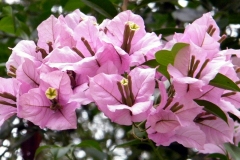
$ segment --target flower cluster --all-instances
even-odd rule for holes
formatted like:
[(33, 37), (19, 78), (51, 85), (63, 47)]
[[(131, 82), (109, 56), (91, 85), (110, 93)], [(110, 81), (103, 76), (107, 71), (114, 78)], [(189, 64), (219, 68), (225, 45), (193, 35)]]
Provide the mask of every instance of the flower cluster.
[(83, 14), (78, 9), (65, 16), (55, 17), (51, 16), (37, 27), (38, 35), (38, 41), (22, 40), (12, 49), (12, 53), (6, 64), (8, 75), (13, 78), (1, 78), (0, 91), (0, 125), (7, 119), (15, 114), (19, 117), (28, 120), (42, 128), (48, 128), (54, 130), (75, 129), (77, 125), (75, 110), (83, 105), (93, 103), (113, 122), (123, 125), (134, 125), (137, 129), (140, 125), (145, 124), (145, 130), (149, 138), (157, 144), (167, 146), (176, 141), (187, 147), (193, 147), (205, 153), (209, 145), (219, 146), (226, 142), (233, 143), (235, 123), (228, 114), (229, 112), (240, 118), (239, 105), (239, 93), (226, 86), (226, 82), (218, 83), (221, 78), (237, 86), (239, 79), (237, 75), (239, 68), (232, 64), (231, 56), (240, 54), (235, 50), (220, 50), (220, 43), (227, 37), (221, 36), (218, 28), (210, 13), (205, 14), (199, 19), (188, 25), (183, 33), (177, 33), (167, 42), (161, 41), (161, 36), (146, 32), (143, 19), (129, 11), (122, 12), (112, 19), (106, 19), (99, 25), (94, 17)]

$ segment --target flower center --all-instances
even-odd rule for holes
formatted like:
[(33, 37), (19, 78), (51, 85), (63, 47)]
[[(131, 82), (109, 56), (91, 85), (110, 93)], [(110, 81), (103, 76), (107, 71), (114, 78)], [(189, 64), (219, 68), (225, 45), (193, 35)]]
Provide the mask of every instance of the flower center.
[(135, 23), (130, 21), (128, 22), (130, 30), (134, 30), (135, 31), (139, 29), (140, 28), (139, 25), (138, 25)]
[(121, 84), (125, 86), (128, 85), (128, 80), (125, 78), (123, 78), (120, 82)]
[(58, 95), (57, 89), (50, 87), (46, 90), (45, 94), (47, 98), (51, 100), (55, 99)]
[(130, 54), (131, 45), (133, 37), (136, 31), (139, 30), (140, 27), (136, 23), (129, 21), (125, 23), (125, 26), (123, 36), (123, 42), (121, 46), (121, 48), (129, 54)]

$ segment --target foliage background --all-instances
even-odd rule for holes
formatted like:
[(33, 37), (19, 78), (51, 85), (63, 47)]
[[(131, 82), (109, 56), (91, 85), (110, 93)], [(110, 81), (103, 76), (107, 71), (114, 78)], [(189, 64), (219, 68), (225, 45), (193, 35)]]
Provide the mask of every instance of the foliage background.
[[(14, 1), (6, 0), (0, 0), (0, 77), (7, 77), (5, 68), (5, 64), (12, 51), (8, 48), (13, 48), (20, 40), (27, 39), (37, 41), (37, 34), (36, 29), (38, 25), (52, 14), (57, 17), (61, 14), (66, 14), (76, 9), (80, 9), (83, 13), (94, 15), (100, 24), (104, 18), (112, 18), (123, 9), (124, 5), (122, 5), (127, 3), (127, 8), (140, 15), (144, 18), (147, 31), (161, 34), (164, 41), (167, 37), (175, 32), (183, 32), (183, 28), (189, 23), (198, 18), (205, 12), (211, 12), (220, 27), (222, 34), (226, 34), (228, 37), (221, 45), (221, 49), (231, 48), (240, 49), (240, 0), (187, 0), (104, 0), (18, 0)], [(0, 129), (0, 159), (27, 160), (33, 159), (35, 150), (40, 142), (41, 147), (37, 150), (35, 159), (97, 159), (113, 159), (120, 160), (127, 159), (131, 160), (140, 159), (155, 159), (154, 151), (151, 144), (135, 139), (130, 132), (132, 128), (117, 125), (110, 122), (103, 114), (98, 111), (94, 105), (89, 105), (77, 110), (78, 120), (78, 130), (54, 131), (46, 129), (42, 130), (28, 122), (19, 119), (14, 117), (7, 121)], [(187, 149), (178, 144), (173, 144), (168, 147), (160, 147), (156, 148), (158, 152), (163, 155), (165, 159), (174, 160), (183, 160), (188, 158), (196, 160), (199, 159), (212, 159), (201, 155), (196, 155), (195, 150)]]

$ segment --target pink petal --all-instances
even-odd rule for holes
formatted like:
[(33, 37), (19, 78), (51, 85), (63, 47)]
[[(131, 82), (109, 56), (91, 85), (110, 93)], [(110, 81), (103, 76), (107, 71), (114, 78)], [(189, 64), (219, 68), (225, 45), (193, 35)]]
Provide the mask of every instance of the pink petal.
[(108, 61), (106, 62), (102, 65), (101, 66), (97, 71), (97, 74), (101, 73), (110, 74), (118, 74), (118, 69), (114, 64), (112, 61)]
[(216, 29), (212, 36), (214, 39), (219, 40), (220, 38), (220, 31), (218, 25), (217, 25), (215, 20), (213, 18), (210, 12), (203, 14), (203, 16), (202, 17), (198, 19), (193, 22), (194, 24), (203, 25), (207, 27), (210, 27), (208, 26), (213, 25), (214, 28)]
[(45, 63), (51, 67), (54, 67), (65, 71), (67, 70), (71, 70), (75, 67), (73, 67), (74, 63), (75, 63), (81, 60), (82, 58), (76, 53), (73, 50), (66, 46), (66, 47), (61, 48), (57, 48), (55, 49), (44, 59), (44, 63)]
[(47, 99), (44, 92), (37, 88), (35, 89), (31, 89), (28, 93), (24, 94), (20, 97), (20, 103), (22, 107), (21, 114), (23, 118), (28, 120), (41, 127), (42, 128), (46, 127), (55, 130), (75, 129), (76, 127), (76, 117), (75, 110), (78, 105), (75, 104), (77, 103), (72, 103), (64, 105), (61, 109), (55, 111), (50, 109), (50, 107), (51, 103), (49, 99)]
[(148, 101), (152, 95), (155, 87), (155, 69), (147, 68), (149, 69), (146, 69), (136, 68), (132, 70), (129, 75), (131, 76), (132, 80), (132, 90), (133, 94), (135, 97), (135, 103), (144, 101)]
[(120, 92), (118, 91), (117, 82), (122, 80), (122, 77), (119, 75), (107, 75), (103, 73), (101, 73), (91, 78), (90, 79), (90, 83), (89, 87), (91, 95), (92, 93), (92, 98), (94, 99), (98, 106), (100, 110), (104, 112), (108, 112), (107, 105), (115, 105), (120, 104), (122, 103), (121, 98)]
[(65, 72), (57, 71), (52, 71), (54, 72), (46, 73), (47, 74), (43, 73), (40, 76), (41, 80), (42, 80), (40, 84), (40, 88), (45, 92), (49, 87), (54, 87), (52, 88), (58, 89), (58, 98), (57, 98), (59, 102), (64, 104), (68, 102), (69, 98), (72, 94), (73, 92), (71, 86), (70, 78), (69, 77)]
[(202, 112), (202, 107), (198, 105), (191, 99), (187, 98), (189, 96), (185, 96), (185, 98), (179, 98), (181, 99), (180, 104), (183, 104), (183, 108), (182, 108), (175, 112), (176, 116), (178, 117), (180, 122), (182, 126), (185, 126), (191, 124), (196, 116), (197, 115)]
[(30, 60), (29, 59), (25, 59), (25, 62), (18, 68), (16, 72), (17, 78), (20, 82), (28, 83), (29, 84), (33, 87), (38, 87), (40, 82), (40, 79), (39, 74), (37, 70), (37, 66), (38, 68), (40, 64), (36, 63), (34, 63)]
[(77, 45), (76, 46), (81, 53), (86, 57), (92, 56), (88, 49), (86, 47), (81, 39), (82, 38), (83, 38), (87, 41), (91, 48), (94, 53), (96, 53), (98, 48), (102, 47), (101, 46), (101, 42), (100, 42), (98, 34), (99, 34), (99, 31), (95, 24), (90, 20), (84, 20), (86, 21), (82, 21), (74, 30), (73, 38), (77, 41)]
[(143, 63), (148, 60), (154, 59), (155, 57), (155, 53), (162, 48), (160, 40), (155, 33), (146, 33), (144, 37), (137, 42), (136, 44), (131, 47), (130, 56), (131, 54), (131, 66), (138, 65), (142, 64)]
[(179, 143), (186, 147), (192, 148), (203, 149), (203, 145), (207, 142), (205, 142), (205, 138), (206, 138), (204, 133), (199, 128), (199, 127), (192, 125), (194, 126), (190, 126), (179, 128), (176, 132), (176, 134), (175, 134), (173, 139)]
[(184, 33), (184, 37), (182, 38), (188, 40), (187, 42), (186, 40), (187, 43), (191, 41), (189, 41), (190, 40), (195, 44), (199, 46), (203, 46), (202, 45), (204, 41), (205, 36), (207, 28), (209, 27), (207, 26), (200, 25), (198, 24), (193, 23), (189, 25), (188, 25), (185, 30)]
[(47, 125), (46, 123), (46, 127), (51, 129), (54, 130), (61, 130), (72, 129), (76, 129), (77, 127), (77, 117), (75, 111), (78, 106), (80, 106), (75, 103), (69, 103), (62, 106), (62, 109), (58, 110), (51, 115), (49, 119)]
[(226, 122), (219, 118), (215, 119), (217, 120), (205, 120), (201, 122), (197, 123), (196, 123), (200, 128), (206, 135), (206, 143), (221, 144), (225, 142), (229, 142), (232, 143), (233, 139), (233, 126), (234, 128), (233, 122), (229, 117), (228, 120), (228, 125)]
[(92, 99), (88, 99), (90, 98), (86, 95), (87, 90), (89, 90), (89, 87), (87, 83), (86, 83), (82, 84), (82, 85), (75, 88), (73, 92), (73, 95), (70, 97), (69, 102), (77, 102), (81, 104), (79, 105), (86, 105), (92, 102)]
[(38, 125), (42, 128), (46, 126), (50, 117), (54, 112), (54, 111), (50, 109), (50, 107), (51, 103), (49, 99), (46, 98), (45, 93), (38, 88), (33, 89), (29, 90), (29, 92), (22, 95), (19, 100), (19, 104), (21, 105), (21, 110), (19, 110), (21, 117), (28, 120), (32, 122), (37, 125)]
[(220, 153), (226, 155), (226, 151), (224, 146), (222, 145), (218, 145), (209, 143), (204, 145), (204, 149), (198, 151), (201, 153), (208, 154), (216, 153)]
[(89, 57), (85, 58), (78, 62), (74, 64), (73, 69), (73, 71), (80, 75), (76, 80), (77, 84), (80, 85), (89, 81), (89, 77), (92, 77), (96, 75), (98, 68), (99, 70), (99, 65), (95, 57)]
[(130, 21), (135, 23), (140, 27), (138, 31), (135, 32), (132, 42), (132, 44), (134, 44), (146, 34), (143, 18), (138, 15), (133, 14), (130, 10), (128, 10), (120, 13), (110, 21), (107, 27), (108, 33), (107, 31), (107, 35), (109, 39), (114, 45), (121, 46), (123, 41), (123, 34), (125, 26), (126, 23)]
[(83, 13), (78, 9), (74, 10), (74, 11), (70, 13), (65, 16), (65, 20), (68, 26), (69, 26), (73, 31), (75, 27), (82, 21), (90, 19), (93, 22), (97, 22), (95, 17), (86, 15)]
[(152, 108), (152, 103), (154, 102), (150, 101), (145, 101), (147, 102), (139, 102), (133, 105), (133, 107), (132, 105), (130, 109), (132, 114), (132, 121), (135, 122), (140, 122), (146, 120), (148, 115), (149, 115), (150, 111)]
[(180, 126), (180, 125), (179, 121), (177, 117), (173, 112), (165, 110), (160, 110), (162, 111), (158, 111), (157, 115), (158, 117), (158, 121), (157, 119), (156, 124), (152, 125), (154, 126), (153, 128), (159, 133), (167, 133), (171, 131), (176, 129), (176, 128)]
[[(0, 93), (4, 93), (5, 92), (10, 94), (14, 96), (16, 96), (18, 87), (18, 81), (16, 79), (10, 78), (1, 78), (0, 76), (0, 82), (1, 80), (0, 87)], [(7, 105), (0, 104), (0, 127), (4, 122), (5, 121), (12, 116), (17, 113), (17, 108)], [(10, 99), (4, 98), (0, 96), (0, 101), (4, 101), (9, 103), (12, 104), (17, 105), (16, 102)]]
[[(131, 125), (132, 123), (131, 114), (129, 113), (131, 113), (127, 106), (123, 105), (108, 105), (108, 108), (115, 108), (116, 106), (117, 110), (116, 108), (115, 111), (111, 113), (104, 112), (104, 114), (112, 120), (112, 121), (121, 125)], [(125, 107), (126, 109), (124, 109)]]
[(13, 67), (17, 68), (24, 62), (25, 58), (29, 59), (33, 61), (41, 61), (42, 59), (42, 55), (40, 53), (36, 53), (36, 46), (34, 42), (32, 41), (22, 40), (12, 49), (12, 53), (9, 58), (7, 62), (6, 63), (6, 67), (9, 72), (10, 65), (15, 66)]
[(130, 59), (129, 55), (120, 48), (111, 44), (105, 44), (105, 46), (100, 50), (96, 53), (96, 55), (97, 61), (101, 64), (99, 65), (103, 65), (108, 61), (112, 61), (116, 67), (117, 67), (120, 74), (121, 74), (129, 70)]
[(13, 107), (0, 104), (0, 109), (1, 107), (0, 114), (0, 128), (1, 126), (6, 120), (12, 116), (17, 113), (17, 108)]
[(58, 44), (57, 40), (60, 33), (60, 25), (59, 20), (52, 15), (49, 18), (44, 21), (37, 27), (38, 35), (39, 39), (37, 45), (41, 48), (46, 49), (44, 50), (48, 51), (48, 47), (49, 48), (47, 44), (48, 42), (52, 42), (53, 44), (53, 48), (54, 48), (58, 46), (57, 42)]

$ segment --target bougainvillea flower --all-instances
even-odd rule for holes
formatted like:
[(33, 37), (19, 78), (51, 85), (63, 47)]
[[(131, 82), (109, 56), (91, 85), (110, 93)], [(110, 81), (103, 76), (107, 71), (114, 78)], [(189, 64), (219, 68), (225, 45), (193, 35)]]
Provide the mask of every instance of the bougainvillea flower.
[(166, 49), (171, 48), (176, 42), (193, 43), (204, 51), (203, 53), (207, 53), (207, 59), (211, 59), (217, 56), (219, 51), (220, 51), (220, 44), (226, 37), (224, 34), (221, 38), (220, 35), (220, 31), (216, 24), (211, 15), (211, 13), (206, 13), (200, 18), (196, 20), (191, 24), (188, 25), (185, 30), (184, 33), (176, 33), (173, 37), (173, 39), (168, 42), (165, 46)]
[(19, 66), (16, 72), (17, 77), (15, 78), (19, 81), (23, 83), (27, 83), (33, 87), (38, 87), (40, 82), (40, 77), (39, 77), (40, 75), (38, 71), (37, 72), (37, 68), (42, 64), (38, 62), (35, 62), (35, 63), (28, 59), (25, 59), (25, 62), (21, 63), (23, 64)]
[(180, 105), (180, 103), (174, 103), (173, 105), (169, 103), (169, 99), (167, 103), (166, 103), (164, 108), (160, 108), (160, 110), (158, 107), (150, 113), (147, 119), (146, 125), (148, 136), (151, 140), (153, 140), (156, 144), (157, 145), (169, 146), (172, 142), (177, 142), (185, 146), (200, 149), (202, 149), (202, 147), (205, 143), (205, 135), (203, 131), (197, 126), (196, 126), (193, 121), (193, 117), (197, 114), (196, 113), (192, 113), (192, 111), (196, 112), (196, 110), (199, 114), (199, 109), (202, 109), (200, 108), (194, 107), (196, 106), (191, 107), (191, 104), (188, 104)]
[(137, 66), (149, 60), (151, 60), (155, 58), (155, 53), (161, 49), (162, 49), (162, 43), (160, 42), (160, 38), (162, 37), (158, 37), (155, 33), (146, 33), (136, 44), (132, 45), (131, 51), (130, 52), (131, 58), (131, 62), (130, 66)]
[(195, 121), (196, 123), (205, 134), (206, 136), (206, 143), (221, 144), (228, 142), (232, 143), (233, 142), (234, 124), (232, 119), (228, 118), (228, 123), (217, 117), (215, 119), (211, 119), (207, 120), (208, 119), (198, 121), (198, 120)]
[(194, 21), (193, 24), (197, 24), (200, 25), (207, 26), (208, 28), (204, 28), (206, 29), (207, 32), (207, 29), (209, 29), (209, 27), (209, 26), (213, 26), (210, 28), (214, 29), (214, 30), (211, 36), (216, 40), (219, 40), (221, 38), (220, 35), (220, 30), (216, 23), (216, 22), (213, 18), (210, 12), (203, 14), (202, 17), (199, 18)]
[[(129, 38), (130, 35), (126, 35), (126, 31), (125, 30), (130, 28), (134, 33), (131, 42), (128, 40), (131, 44), (135, 44), (137, 42), (146, 34), (144, 22), (142, 18), (139, 15), (133, 14), (130, 10), (119, 13), (118, 15), (108, 22), (104, 29), (106, 32), (107, 37), (105, 37), (106, 39), (104, 40), (113, 44), (113, 45), (120, 46), (124, 47), (124, 50), (128, 49), (123, 45), (127, 45), (127, 37)], [(124, 31), (125, 33), (125, 38), (124, 35)]]
[(213, 79), (223, 66), (227, 63), (224, 58), (225, 57), (218, 57), (211, 59), (213, 60), (207, 59), (207, 54), (202, 50), (190, 43), (190, 46), (186, 47), (178, 52), (175, 58), (174, 64), (173, 65), (169, 64), (168, 67), (168, 71), (171, 76), (173, 85), (174, 85), (174, 89), (176, 90), (176, 94), (182, 95), (186, 94), (190, 90), (199, 90), (204, 86), (208, 85), (209, 81)]
[(123, 74), (125, 72), (129, 72), (130, 64), (130, 56), (120, 48), (117, 46), (113, 46), (115, 45), (105, 43), (103, 47), (101, 49), (100, 48), (96, 54), (96, 59), (100, 66), (104, 65), (108, 62), (110, 61), (115, 65), (118, 70), (119, 75), (120, 74)]
[(76, 87), (73, 91), (73, 95), (70, 97), (69, 102), (78, 102), (80, 106), (81, 105), (86, 105), (92, 102), (94, 102), (94, 100), (90, 97), (92, 96), (88, 96), (87, 93), (89, 92), (89, 88), (88, 83), (84, 83), (81, 85)]
[(38, 34), (38, 40), (37, 45), (38, 47), (43, 49), (48, 53), (50, 53), (52, 49), (50, 48), (55, 48), (59, 46), (60, 46), (59, 38), (60, 32), (61, 31), (60, 28), (61, 28), (60, 25), (61, 24), (60, 22), (55, 16), (51, 15), (48, 19), (44, 20), (37, 28)]
[(60, 26), (58, 27), (62, 27), (60, 29), (59, 42), (61, 47), (68, 46), (71, 48), (77, 47), (76, 46), (77, 41), (73, 38), (75, 28), (79, 25), (78, 24), (82, 22), (82, 21), (91, 20), (91, 21), (96, 23), (96, 21), (95, 17), (91, 16), (88, 16), (83, 13), (78, 9), (77, 9), (71, 13), (66, 15), (65, 17), (61, 15), (58, 18), (60, 22)]
[(41, 82), (39, 88), (35, 88), (30, 90), (26, 93), (21, 96), (20, 99), (21, 110), (20, 111), (23, 118), (28, 120), (41, 127), (42, 128), (46, 127), (55, 130), (73, 129), (76, 128), (76, 116), (75, 109), (79, 107), (76, 102), (67, 103), (69, 99), (72, 94), (72, 88), (71, 90), (70, 80), (67, 74), (63, 72), (59, 71), (54, 71), (49, 73), (43, 74), (41, 76)]
[(83, 21), (74, 29), (74, 32), (73, 36), (76, 41), (77, 41), (76, 48), (82, 53), (83, 57), (87, 57), (94, 56), (98, 49), (102, 46), (99, 34), (99, 30), (97, 24), (90, 19)]
[(49, 55), (45, 57), (43, 62), (51, 67), (60, 69), (60, 70), (64, 71), (69, 70), (73, 70), (74, 66), (73, 68), (74, 63), (79, 62), (82, 58), (75, 52), (70, 48), (67, 46), (66, 46), (62, 48), (57, 48), (52, 51)]
[[(155, 117), (161, 120), (156, 121), (153, 123), (158, 122), (154, 125), (149, 121), (147, 121), (146, 125), (147, 129), (148, 137), (155, 142), (157, 146), (161, 145), (165, 146), (169, 146), (172, 142), (177, 142), (187, 147), (195, 148), (199, 149), (203, 149), (203, 145), (205, 144), (205, 137), (206, 139), (204, 132), (199, 129), (200, 128), (195, 125), (184, 126), (180, 126), (178, 122), (176, 120), (178, 119), (171, 117), (173, 116), (167, 117), (168, 113), (165, 118), (161, 119), (161, 117)], [(159, 128), (156, 128), (156, 125), (158, 126), (159, 123)], [(160, 126), (164, 128), (161, 129)], [(168, 131), (169, 132), (164, 132), (164, 131)], [(148, 115), (151, 116), (151, 115), (152, 114)], [(173, 130), (170, 129), (172, 128)]]
[(140, 65), (141, 64), (148, 60), (153, 59), (154, 55), (154, 53), (162, 48), (161, 46), (160, 37), (156, 36), (156, 34), (154, 33), (146, 33), (143, 19), (139, 16), (134, 14), (130, 11), (125, 11), (119, 14), (111, 20), (102, 22), (105, 24), (100, 25), (104, 34), (102, 34), (102, 40), (106, 42), (114, 45), (119, 47), (132, 57), (131, 58), (130, 66)]
[(9, 58), (7, 62), (6, 63), (7, 72), (11, 74), (15, 75), (16, 69), (23, 63), (25, 59), (29, 59), (34, 62), (40, 61), (39, 62), (43, 61), (42, 60), (42, 56), (41, 53), (36, 52), (36, 46), (34, 42), (35, 41), (22, 40), (13, 48), (12, 49), (12, 53)]
[(18, 84), (17, 80), (12, 78), (7, 79), (3, 78), (0, 77), (0, 82), (1, 80), (0, 87), (0, 127), (4, 122), (4, 121), (11, 117), (12, 116), (17, 113), (17, 100), (16, 96), (17, 92)]
[(113, 121), (119, 124), (130, 125), (134, 122), (139, 122), (145, 120), (152, 106), (152, 100), (150, 100), (154, 89), (155, 83), (154, 84), (155, 69), (146, 69), (134, 68), (129, 74), (127, 79), (119, 75), (114, 74), (112, 75), (107, 75), (103, 73), (97, 75), (90, 79), (90, 92), (99, 109), (104, 112), (104, 114), (108, 117)]

